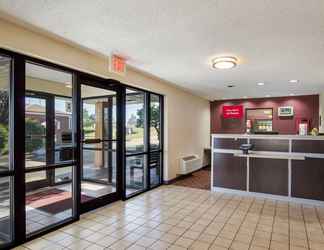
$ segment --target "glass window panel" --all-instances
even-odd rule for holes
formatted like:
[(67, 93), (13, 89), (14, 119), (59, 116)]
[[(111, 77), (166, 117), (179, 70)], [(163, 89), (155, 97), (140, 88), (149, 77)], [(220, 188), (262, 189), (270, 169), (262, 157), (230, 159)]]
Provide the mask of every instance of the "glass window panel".
[(32, 172), (27, 175), (26, 176), (26, 183), (31, 183), (35, 182), (42, 181), (46, 180), (47, 176), (47, 175), (46, 171), (41, 171), (37, 172)]
[(96, 104), (94, 103), (87, 103), (87, 100), (83, 100), (83, 115), (82, 113), (83, 121), (83, 135), (84, 139), (92, 139), (96, 138), (96, 125), (97, 127), (96, 120)]
[(116, 192), (116, 142), (104, 142), (99, 144), (88, 146), (84, 145), (83, 152), (83, 166), (82, 171), (81, 194), (81, 201), (84, 202), (115, 192)]
[(147, 169), (146, 164), (146, 155), (140, 155), (138, 156), (132, 156), (126, 157), (126, 195), (128, 196), (143, 190), (147, 188), (146, 178), (147, 174), (146, 169)]
[(161, 115), (160, 102), (160, 98), (158, 95), (150, 94), (150, 144), (151, 150), (156, 150), (160, 148), (161, 126)]
[(46, 93), (57, 96), (72, 97), (72, 74), (58, 70), (38, 65), (31, 63), (26, 63), (26, 90), (38, 92), (42, 93)]
[(93, 199), (116, 192), (116, 142), (109, 140), (116, 139), (116, 92), (84, 85), (81, 86), (82, 106), (82, 132), (83, 136), (82, 149), (82, 170), (81, 193), (81, 202), (87, 202)]
[[(72, 134), (72, 74), (38, 65), (31, 63), (26, 63), (26, 82), (25, 111), (26, 127), (25, 125), (26, 136), (25, 143), (26, 147), (25, 152), (26, 168), (45, 166), (73, 159), (73, 148), (74, 146)], [(51, 169), (27, 173), (25, 174), (26, 188), (26, 230), (27, 234), (33, 233), (39, 230), (45, 229), (72, 217), (73, 212), (73, 200), (72, 189), (73, 191), (72, 171), (73, 167), (65, 167), (63, 168)]]
[(25, 100), (25, 137), (26, 135), (25, 145), (26, 168), (41, 166), (46, 164), (46, 110), (46, 100), (42, 98), (26, 97)]
[(70, 168), (71, 167), (66, 167), (62, 168), (59, 168), (55, 169), (55, 183), (58, 183), (70, 181), (72, 180), (72, 172)]
[(150, 155), (150, 162), (149, 160), (150, 168), (150, 185), (153, 186), (159, 185), (161, 181), (161, 153), (159, 152), (151, 152)]
[[(72, 189), (72, 181), (59, 185), (50, 185), (47, 183), (36, 182), (35, 181), (26, 183), (26, 208), (25, 206), (26, 214), (26, 230), (27, 234), (49, 227), (66, 219), (72, 217), (73, 200)], [(46, 171), (38, 171), (40, 172), (28, 173), (26, 175), (26, 180), (31, 179), (33, 175), (46, 175)], [(72, 167), (65, 168), (65, 174), (72, 176)]]
[(106, 101), (103, 106), (103, 122), (104, 120), (103, 129), (104, 129), (103, 134), (104, 139), (111, 139), (116, 140), (116, 129), (117, 123), (116, 104), (116, 97), (109, 97)]
[(9, 126), (10, 122), (9, 122), (10, 92), (10, 76), (11, 60), (6, 57), (0, 56), (0, 170), (8, 170), (10, 164), (9, 161)]
[(11, 201), (10, 189), (11, 179), (10, 177), (2, 177), (4, 178), (0, 178), (0, 245), (11, 241), (11, 237), (12, 229), (11, 222), (12, 218), (10, 205)]
[(72, 115), (72, 74), (58, 70), (53, 69), (31, 63), (26, 63), (26, 95), (25, 99), (26, 135), (26, 167), (34, 167), (57, 163), (69, 160), (73, 160), (73, 156)]
[(145, 116), (145, 111), (144, 107), (145, 99), (145, 94), (142, 92), (128, 91), (126, 95), (126, 150), (128, 154), (143, 152), (146, 150), (145, 145), (145, 132), (144, 130), (146, 117)]
[(73, 160), (73, 154), (72, 133), (72, 99), (70, 98), (59, 97), (55, 97), (55, 161), (56, 163), (64, 161)]

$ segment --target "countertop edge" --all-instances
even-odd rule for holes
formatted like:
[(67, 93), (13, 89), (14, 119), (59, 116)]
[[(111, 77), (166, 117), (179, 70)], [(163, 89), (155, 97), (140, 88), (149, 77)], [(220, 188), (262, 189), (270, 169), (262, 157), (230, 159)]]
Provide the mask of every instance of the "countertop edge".
[(211, 137), (214, 138), (232, 138), (236, 139), (245, 138), (268, 139), (285, 139), (306, 140), (324, 140), (324, 136), (313, 136), (309, 135), (305, 136), (295, 135), (264, 135), (246, 134), (211, 134)]

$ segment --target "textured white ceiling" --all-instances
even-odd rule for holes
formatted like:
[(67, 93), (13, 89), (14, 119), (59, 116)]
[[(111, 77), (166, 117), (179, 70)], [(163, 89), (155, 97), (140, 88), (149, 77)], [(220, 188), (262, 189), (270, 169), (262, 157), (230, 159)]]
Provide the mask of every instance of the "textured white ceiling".
[[(116, 1), (98, 0), (0, 0), (0, 10), (19, 19), (86, 47), (107, 55), (114, 51), (130, 58), (129, 62), (132, 66), (170, 81), (209, 99), (251, 97), (262, 97), (266, 95), (279, 96), (291, 94), (308, 94), (324, 92), (324, 0), (250, 0), (246, 1), (230, 0), (120, 0)], [(209, 63), (210, 57), (228, 54), (240, 58), (239, 66), (231, 70), (211, 70)], [(299, 79), (300, 83), (296, 85), (287, 83), (289, 79)], [(256, 87), (256, 83), (261, 81), (267, 84), (262, 87)], [(235, 84), (235, 88), (227, 88), (227, 84)]]

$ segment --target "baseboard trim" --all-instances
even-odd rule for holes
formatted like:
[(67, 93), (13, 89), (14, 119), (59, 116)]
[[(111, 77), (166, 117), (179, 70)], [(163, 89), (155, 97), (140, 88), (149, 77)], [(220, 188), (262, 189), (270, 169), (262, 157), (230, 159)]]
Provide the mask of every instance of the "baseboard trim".
[(245, 191), (232, 189), (216, 187), (212, 187), (211, 190), (213, 192), (219, 192), (244, 196), (259, 198), (270, 199), (283, 201), (301, 204), (311, 205), (324, 207), (324, 201), (315, 200), (299, 198), (285, 196), (268, 194), (264, 193), (249, 192)]

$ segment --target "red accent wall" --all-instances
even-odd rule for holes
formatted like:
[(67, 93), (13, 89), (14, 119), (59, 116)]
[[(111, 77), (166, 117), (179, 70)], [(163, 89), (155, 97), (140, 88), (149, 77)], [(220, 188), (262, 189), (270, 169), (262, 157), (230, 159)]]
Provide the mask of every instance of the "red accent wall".
[[(318, 128), (319, 124), (319, 95), (307, 95), (303, 96), (280, 97), (266, 98), (244, 99), (217, 101), (211, 102), (211, 133), (245, 133), (245, 108), (273, 108), (273, 131), (277, 131), (281, 134), (296, 134), (298, 130), (296, 122), (297, 119), (306, 119), (310, 120), (311, 128), (315, 127)], [(244, 105), (244, 115), (242, 119), (224, 119), (222, 116), (222, 105)], [(278, 107), (283, 106), (294, 106), (294, 116), (285, 118), (281, 117), (278, 117)]]

